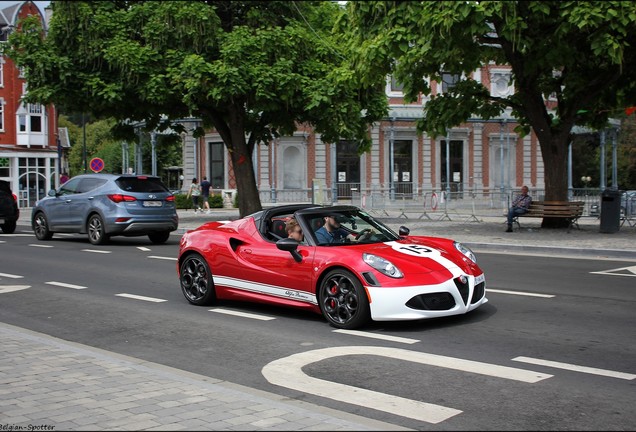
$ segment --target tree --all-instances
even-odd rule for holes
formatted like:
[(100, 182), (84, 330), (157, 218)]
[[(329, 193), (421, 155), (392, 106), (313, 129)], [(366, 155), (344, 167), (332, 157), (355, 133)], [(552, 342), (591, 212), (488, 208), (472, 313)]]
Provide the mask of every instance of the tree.
[(47, 37), (43, 37), (41, 26), (32, 19), (23, 20), (10, 38), (7, 53), (24, 70), (29, 87), (28, 100), (41, 103), (54, 103), (67, 111), (87, 111), (99, 119), (110, 117), (117, 119), (116, 137), (135, 139), (131, 123), (145, 121), (148, 130), (171, 128), (180, 132), (184, 130), (174, 121), (189, 117), (201, 118), (202, 124), (194, 136), (201, 136), (204, 129), (214, 128), (220, 135), (229, 153), (237, 184), (240, 215), (245, 215), (261, 209), (251, 156), (257, 143), (268, 144), (275, 137), (292, 134), (300, 122), (313, 126), (325, 142), (334, 142), (341, 138), (356, 141), (361, 152), (371, 147), (368, 125), (386, 115), (387, 105), (382, 85), (362, 86), (343, 60), (345, 56), (330, 31), (341, 9), (335, 2), (245, 1), (55, 1), (51, 3), (53, 12)]
[[(349, 13), (341, 22), (341, 29), (349, 31), (351, 48), (357, 52), (355, 68), (364, 73), (366, 82), (383, 81), (389, 73), (404, 85), (404, 93), (408, 101), (415, 101), (419, 93), (428, 95), (432, 92), (424, 76), (441, 83), (442, 73), (463, 74), (461, 80), (448, 92), (431, 98), (424, 108), (424, 115), (417, 128), (433, 136), (445, 134), (447, 128), (458, 125), (475, 115), (485, 119), (496, 118), (508, 107), (521, 124), (517, 132), (528, 134), (531, 126), (538, 138), (545, 167), (546, 200), (567, 200), (567, 151), (573, 125), (603, 127), (609, 116), (634, 103), (636, 96), (636, 3), (619, 1), (591, 2), (564, 1), (460, 1), (420, 2), (371, 1), (347, 3)], [(471, 72), (488, 63), (511, 66), (515, 91), (510, 97), (493, 97), (481, 83), (471, 78)], [(541, 226), (561, 227), (567, 221), (545, 218)]]

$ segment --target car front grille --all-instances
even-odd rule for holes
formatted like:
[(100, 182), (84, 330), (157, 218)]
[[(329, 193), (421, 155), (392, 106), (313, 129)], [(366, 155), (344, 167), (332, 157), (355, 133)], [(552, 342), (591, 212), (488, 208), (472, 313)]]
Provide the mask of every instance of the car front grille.
[(482, 283), (477, 284), (474, 289), (473, 294), (471, 301), (471, 305), (472, 304), (476, 303), (484, 297), (485, 293), (485, 282), (480, 282)]
[(438, 292), (440, 293), (421, 294), (410, 299), (405, 305), (408, 307), (419, 310), (449, 310), (456, 306), (455, 300), (451, 294), (444, 292)]

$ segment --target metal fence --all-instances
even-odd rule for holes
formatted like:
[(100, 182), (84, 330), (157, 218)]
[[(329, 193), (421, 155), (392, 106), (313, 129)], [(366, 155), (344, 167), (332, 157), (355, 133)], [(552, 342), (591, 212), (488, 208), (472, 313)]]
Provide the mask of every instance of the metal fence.
[[(450, 220), (461, 219), (478, 221), (480, 216), (504, 216), (511, 204), (512, 200), (519, 190), (498, 188), (492, 189), (482, 189), (450, 188), (451, 192), (447, 190), (419, 188), (412, 185), (408, 188), (400, 184), (372, 189), (361, 188), (360, 183), (338, 183), (335, 191), (319, 181), (313, 188), (301, 189), (269, 189), (260, 191), (261, 202), (265, 204), (290, 203), (312, 203), (321, 205), (342, 204), (350, 204), (355, 205), (377, 215), (387, 216), (397, 212), (399, 217), (435, 220)], [(574, 188), (569, 191), (569, 201), (585, 201), (584, 216), (592, 216), (596, 217), (600, 216), (601, 190), (597, 188)], [(545, 189), (531, 189), (530, 194), (534, 200), (545, 200)], [(625, 216), (636, 216), (636, 204), (629, 204)]]

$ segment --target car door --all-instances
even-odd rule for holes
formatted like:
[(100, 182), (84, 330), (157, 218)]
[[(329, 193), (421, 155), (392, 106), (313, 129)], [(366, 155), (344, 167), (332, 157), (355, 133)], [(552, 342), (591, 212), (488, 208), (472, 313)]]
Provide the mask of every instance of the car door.
[(87, 220), (89, 212), (92, 210), (95, 204), (94, 201), (96, 199), (95, 192), (99, 187), (105, 184), (107, 180), (103, 178), (86, 177), (82, 179), (75, 194), (69, 197), (69, 224), (77, 231), (81, 230)]
[(276, 298), (308, 304), (316, 304), (314, 284), (313, 261), (315, 247), (301, 244), (296, 249), (302, 258), (300, 262), (296, 261), (290, 252), (279, 250), (274, 242), (263, 239), (259, 232), (254, 232), (254, 241), (240, 246), (237, 250), (238, 258), (242, 263), (239, 267), (241, 272), (236, 276), (245, 281), (246, 290)]
[(69, 229), (70, 223), (70, 206), (72, 201), (71, 199), (78, 189), (81, 179), (78, 177), (70, 180), (57, 190), (55, 196), (45, 200), (43, 206), (50, 228), (52, 231)]

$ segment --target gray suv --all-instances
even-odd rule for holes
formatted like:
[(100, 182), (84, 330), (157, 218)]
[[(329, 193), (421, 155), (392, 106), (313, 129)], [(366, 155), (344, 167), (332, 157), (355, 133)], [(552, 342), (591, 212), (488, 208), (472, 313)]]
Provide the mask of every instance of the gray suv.
[(106, 243), (113, 236), (140, 236), (147, 235), (153, 243), (163, 243), (167, 241), (171, 232), (178, 228), (178, 217), (174, 200), (174, 196), (158, 177), (142, 175), (92, 174), (84, 174), (72, 178), (58, 189), (49, 191), (48, 196), (36, 202), (31, 215), (31, 225), (38, 240), (50, 240), (56, 232), (75, 233), (86, 233), (91, 244), (97, 245)]

